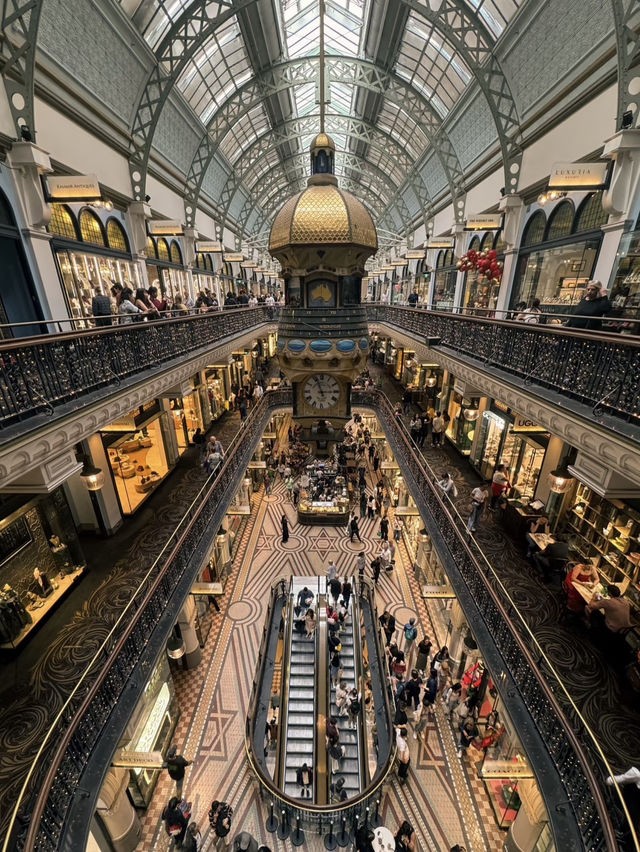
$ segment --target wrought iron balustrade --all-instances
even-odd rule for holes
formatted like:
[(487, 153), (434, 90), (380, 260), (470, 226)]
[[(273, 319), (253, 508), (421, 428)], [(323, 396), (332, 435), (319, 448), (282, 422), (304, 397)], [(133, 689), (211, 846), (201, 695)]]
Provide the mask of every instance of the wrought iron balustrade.
[[(275, 407), (291, 404), (291, 390), (267, 391), (252, 410), (225, 453), (224, 465), (209, 477), (105, 639), (50, 727), (36, 754), (13, 812), (2, 850), (26, 850), (44, 852), (64, 848), (66, 829), (78, 782), (112, 713), (118, 706), (156, 631), (163, 618), (170, 631), (183, 600), (172, 607), (170, 601), (181, 584), (187, 592), (195, 579), (195, 572), (203, 563), (254, 450)], [(77, 843), (69, 845), (65, 848), (81, 848)]]
[[(522, 708), (520, 733), (523, 738), (534, 727), (547, 764), (559, 778), (562, 795), (546, 802), (554, 834), (559, 831), (563, 852), (580, 848), (595, 852), (640, 849), (618, 788), (604, 788), (602, 781), (611, 770), (595, 738), (508, 593), (466, 531), (464, 522), (437, 489), (434, 477), (382, 392), (353, 390), (352, 405), (370, 407), (378, 416), (460, 600), (474, 610), (474, 629), (483, 652), (493, 656), (495, 675), (511, 686), (507, 701), (518, 701)], [(69, 847), (69, 833), (86, 831), (100, 783), (87, 797), (88, 804), (78, 805), (78, 786), (113, 715), (131, 708), (131, 703), (118, 704), (146, 656), (156, 647), (159, 638), (166, 639), (180, 606), (195, 578), (194, 565), (200, 565), (205, 546), (209, 546), (269, 417), (276, 408), (293, 404), (290, 388), (268, 392), (253, 409), (228, 451), (224, 466), (208, 480), (163, 551), (156, 560), (52, 724), (31, 764), (2, 846), (2, 852), (48, 852)], [(305, 806), (293, 805), (277, 790), (268, 790), (269, 800), (292, 821), (301, 818)], [(344, 818), (352, 823), (363, 818), (362, 805), (372, 814), (378, 801), (373, 790), (371, 799), (344, 809)], [(312, 817), (313, 829), (326, 834), (326, 814)], [(616, 832), (631, 839), (619, 847)], [(542, 779), (541, 788), (544, 796), (548, 779)], [(77, 818), (80, 807), (87, 821)]]
[(382, 322), (419, 339), (438, 338), (437, 348), (463, 354), (477, 362), (479, 369), (496, 368), (519, 378), (531, 386), (549, 389), (563, 396), (574, 399), (599, 413), (606, 413), (640, 427), (640, 337), (576, 330), (560, 326), (529, 324), (411, 308), (371, 304), (366, 306), (369, 322)]
[[(596, 739), (511, 597), (473, 538), (468, 534), (465, 521), (437, 486), (437, 476), (428, 466), (403, 423), (399, 421), (386, 396), (380, 391), (354, 389), (351, 404), (373, 408), (379, 420), (425, 523), (456, 592), (456, 572), (466, 586), (511, 678), (557, 770), (585, 849), (595, 852), (620, 848), (638, 850), (640, 845), (618, 788), (614, 795), (604, 782), (606, 777), (613, 773)], [(626, 846), (618, 846), (617, 837), (628, 837)], [(550, 821), (554, 827), (554, 814), (549, 811)], [(473, 623), (473, 631), (477, 635), (478, 623)], [(437, 546), (438, 539), (448, 552)], [(570, 848), (561, 844), (557, 848)]]
[(147, 322), (132, 322), (128, 324), (2, 341), (0, 345), (0, 428), (44, 412), (52, 414), (66, 403), (86, 401), (90, 394), (110, 386), (116, 386), (125, 380), (217, 344), (274, 319), (274, 310), (263, 305), (247, 309), (239, 309)]

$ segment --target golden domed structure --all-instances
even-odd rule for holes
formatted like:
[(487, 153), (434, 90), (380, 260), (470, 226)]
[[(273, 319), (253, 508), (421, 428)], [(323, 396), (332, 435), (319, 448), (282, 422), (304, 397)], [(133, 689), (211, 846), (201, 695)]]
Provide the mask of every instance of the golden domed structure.
[(277, 344), (280, 366), (292, 383), (294, 392), (294, 416), (300, 422), (311, 425), (320, 415), (336, 420), (346, 420), (350, 414), (350, 384), (365, 366), (369, 348), (367, 319), (362, 305), (362, 282), (365, 261), (378, 250), (377, 233), (370, 213), (362, 202), (349, 193), (340, 189), (334, 171), (335, 143), (322, 131), (310, 145), (311, 172), (306, 189), (287, 200), (273, 221), (268, 249), (282, 264), (285, 302), (280, 314)]
[[(272, 253), (286, 246), (316, 244), (349, 244), (371, 249), (374, 253), (377, 249), (377, 236), (375, 227), (370, 214), (362, 202), (349, 193), (341, 190), (335, 185), (325, 183), (318, 185), (315, 181), (308, 188), (289, 199), (276, 217), (271, 230), (269, 249)], [(312, 176), (310, 182), (318, 176)]]

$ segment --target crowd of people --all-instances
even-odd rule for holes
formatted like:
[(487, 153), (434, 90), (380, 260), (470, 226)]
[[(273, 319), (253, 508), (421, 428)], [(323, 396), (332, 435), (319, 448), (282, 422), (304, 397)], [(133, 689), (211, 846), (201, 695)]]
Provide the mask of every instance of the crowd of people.
[(135, 288), (114, 282), (109, 289), (110, 296), (99, 287), (95, 287), (91, 302), (86, 304), (86, 309), (91, 315), (96, 327), (111, 325), (115, 323), (126, 324), (136, 321), (149, 321), (234, 308), (265, 306), (274, 313), (282, 302), (282, 295), (279, 291), (275, 294), (257, 294), (241, 286), (236, 294), (230, 287), (221, 304), (215, 294), (208, 288), (199, 291), (195, 299), (187, 292), (163, 295), (154, 284), (146, 288)]

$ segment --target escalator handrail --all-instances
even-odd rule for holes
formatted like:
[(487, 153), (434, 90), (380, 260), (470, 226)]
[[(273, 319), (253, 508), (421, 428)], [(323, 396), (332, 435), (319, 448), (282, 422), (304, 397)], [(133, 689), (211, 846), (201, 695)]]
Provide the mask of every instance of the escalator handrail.
[[(327, 684), (329, 669), (327, 657), (328, 647), (326, 608), (326, 592), (323, 606), (320, 605), (320, 594), (321, 578), (318, 577), (316, 592), (316, 615), (317, 623), (314, 640), (315, 644), (315, 655), (314, 659), (315, 673), (314, 704), (314, 753), (315, 781), (314, 792), (315, 800), (322, 799), (329, 803), (329, 774), (327, 753), (321, 719), (326, 719), (330, 713), (331, 693), (330, 684)], [(321, 687), (324, 672), (324, 690)]]
[(357, 720), (356, 733), (358, 744), (358, 754), (360, 791), (366, 787), (366, 778), (368, 766), (367, 753), (367, 739), (365, 735), (365, 725), (362, 721), (365, 717), (364, 708), (364, 672), (361, 643), (362, 637), (362, 630), (360, 622), (360, 611), (357, 590), (358, 590), (357, 581), (353, 576), (352, 581), (354, 592), (351, 597), (352, 610), (351, 615), (351, 626), (354, 646), (354, 665), (355, 685), (359, 695), (361, 711)]
[(284, 786), (283, 775), (286, 771), (286, 745), (288, 737), (289, 719), (289, 703), (291, 652), (293, 633), (293, 596), (292, 579), (290, 579), (287, 600), (285, 604), (286, 611), (285, 628), (285, 634), (283, 638), (283, 651), (280, 706), (278, 732), (276, 765), (274, 775), (275, 783)]

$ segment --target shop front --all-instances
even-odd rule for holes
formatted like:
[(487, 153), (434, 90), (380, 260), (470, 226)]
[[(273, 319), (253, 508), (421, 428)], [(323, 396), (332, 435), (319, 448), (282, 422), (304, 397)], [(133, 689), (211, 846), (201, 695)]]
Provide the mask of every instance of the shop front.
[(157, 664), (134, 711), (129, 726), (131, 734), (116, 753), (113, 765), (129, 767), (128, 793), (134, 806), (140, 808), (147, 808), (150, 802), (161, 771), (160, 767), (172, 742), (173, 735), (180, 716), (180, 711), (167, 659), (163, 653)]
[(146, 263), (149, 286), (157, 288), (162, 297), (173, 303), (176, 295), (180, 295), (185, 300), (188, 296), (195, 301), (195, 296), (190, 276), (183, 264), (183, 253), (179, 241), (174, 238), (169, 240), (162, 237), (156, 239), (149, 236), (147, 242), (147, 259)]
[(118, 312), (110, 288), (115, 284), (135, 290), (143, 285), (138, 267), (131, 256), (128, 237), (123, 223), (113, 213), (104, 220), (91, 208), (74, 205), (78, 210), (76, 214), (70, 205), (53, 204), (49, 230), (53, 234), (52, 245), (70, 314), (74, 319), (93, 315), (92, 298), (98, 293), (112, 299), (112, 313)]
[(36, 628), (45, 620), (83, 574), (86, 566), (69, 506), (63, 488), (60, 487), (47, 496), (25, 497), (3, 497), (0, 506), (3, 518), (0, 525), (0, 649), (16, 648), (28, 639)]
[[(483, 316), (491, 315), (497, 306), (500, 290), (501, 282), (489, 279), (479, 274), (477, 270), (471, 270), (465, 273), (465, 277), (461, 303), (465, 313), (472, 313), (476, 311)], [(504, 263), (504, 255), (505, 245), (502, 231), (495, 232), (487, 231), (481, 240), (480, 236), (474, 236), (469, 245), (468, 250), (483, 251), (497, 250), (498, 254), (498, 260)]]
[(584, 297), (586, 285), (593, 273), (603, 236), (601, 228), (608, 218), (601, 205), (601, 193), (593, 193), (585, 198), (576, 210), (572, 201), (568, 199), (561, 201), (547, 217), (545, 210), (537, 210), (527, 221), (523, 233), (510, 304), (512, 310), (520, 301), (529, 305), (534, 298), (540, 299), (540, 307), (543, 313), (570, 314), (572, 308)]
[(196, 262), (195, 267), (192, 271), (193, 287), (196, 300), (199, 293), (209, 291), (216, 300), (220, 307), (223, 303), (223, 296), (219, 278), (215, 271), (214, 261), (212, 255), (208, 253), (198, 253), (196, 256)]
[(458, 270), (455, 263), (454, 249), (448, 249), (446, 250), (440, 250), (437, 257), (433, 278), (434, 283), (432, 309), (434, 310), (451, 311), (454, 306), (454, 300)]
[(445, 434), (449, 441), (465, 456), (469, 456), (475, 436), (476, 427), (479, 414), (480, 396), (471, 395), (462, 388), (454, 386), (450, 391), (445, 410), (450, 418), (448, 422)]
[(501, 463), (505, 465), (507, 475), (512, 486), (509, 497), (525, 505), (533, 501), (538, 484), (549, 440), (549, 434), (541, 427), (495, 400), (476, 421), (479, 434), (471, 454), (471, 461), (482, 477), (488, 480), (492, 478), (496, 465)]
[(205, 380), (207, 395), (209, 403), (212, 421), (217, 420), (227, 409), (227, 401), (230, 394), (230, 384), (228, 366), (227, 364), (210, 365), (206, 368), (205, 375)]
[(640, 319), (640, 227), (634, 231), (624, 235), (621, 239), (617, 255), (617, 266), (614, 266), (610, 291), (610, 298), (613, 307), (611, 313), (607, 316), (614, 321), (605, 325), (630, 334), (637, 334), (639, 326), (635, 324), (624, 325), (624, 320), (635, 319)]
[(194, 434), (198, 428), (203, 429), (203, 420), (199, 394), (194, 391), (182, 397), (172, 397), (169, 401), (169, 411), (172, 417), (172, 421), (175, 432), (179, 455), (182, 455), (193, 441)]

